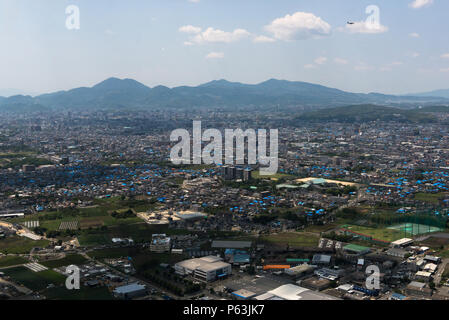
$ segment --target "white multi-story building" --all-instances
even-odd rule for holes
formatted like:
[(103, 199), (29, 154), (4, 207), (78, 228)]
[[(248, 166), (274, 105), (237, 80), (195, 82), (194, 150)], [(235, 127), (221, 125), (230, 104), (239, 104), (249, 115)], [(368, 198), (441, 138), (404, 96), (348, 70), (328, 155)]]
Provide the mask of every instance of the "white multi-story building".
[(232, 269), (231, 264), (224, 262), (222, 258), (215, 256), (209, 256), (205, 257), (186, 260), (178, 263), (174, 266), (176, 273), (182, 276), (189, 275), (196, 279), (200, 281), (207, 282), (211, 282), (229, 275), (232, 274)]

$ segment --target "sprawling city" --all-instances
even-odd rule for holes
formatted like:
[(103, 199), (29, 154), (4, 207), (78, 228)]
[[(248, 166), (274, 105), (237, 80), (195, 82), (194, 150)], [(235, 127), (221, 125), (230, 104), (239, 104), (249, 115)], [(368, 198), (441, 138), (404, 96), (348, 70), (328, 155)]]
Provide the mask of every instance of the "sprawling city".
[[(195, 85), (147, 85), (124, 74), (83, 83), (82, 76), (89, 74), (88, 69), (76, 74), (81, 83), (60, 91), (57, 83), (48, 80), (59, 66), (44, 77), (49, 89), (33, 89), (51, 93), (33, 94), (23, 91), (0, 97), (0, 300), (188, 300), (184, 315), (214, 315), (220, 310), (195, 307), (196, 303), (224, 300), (231, 304), (254, 302), (252, 309), (227, 309), (254, 317), (263, 313), (263, 304), (283, 300), (449, 300), (449, 90), (430, 91), (448, 86), (447, 72), (431, 68), (449, 66), (447, 34), (441, 34), (440, 43), (432, 48), (428, 70), (414, 75), (425, 80), (397, 79), (396, 72), (409, 74), (411, 66), (402, 71), (393, 70), (411, 62), (393, 62), (380, 71), (366, 64), (359, 76), (348, 75), (347, 90), (334, 89), (324, 80), (328, 71), (319, 71), (323, 81), (309, 81), (308, 71), (292, 70), (296, 80), (269, 79), (243, 82), (220, 79), (234, 61), (212, 66), (212, 80), (201, 82), (202, 70)], [(277, 42), (307, 41), (307, 37), (327, 38), (326, 8), (316, 5), (320, 18), (309, 12), (315, 7), (308, 1), (290, 1), (282, 11), (291, 13), (266, 25), (265, 34), (257, 36), (243, 29), (227, 32), (216, 29), (205, 30), (179, 22), (174, 28), (187, 48), (221, 43), (219, 51), (246, 37), (256, 37), (250, 45), (275, 46)], [(81, 19), (89, 7), (84, 0), (70, 7), (67, 1), (62, 7), (62, 32), (79, 32), (93, 27)], [(345, 36), (383, 37), (395, 31), (384, 26), (349, 20), (342, 16)], [(383, 7), (403, 5), (402, 11), (448, 10), (448, 3), (408, 0), (366, 8), (359, 5), (361, 18)], [(323, 69), (337, 53), (344, 56), (344, 49), (319, 49), (323, 56), (301, 70)], [(17, 62), (27, 58), (28, 54), (10, 59), (14, 65), (7, 67), (8, 55), (1, 53), (1, 69), (21, 69)], [(372, 84), (373, 90), (387, 92), (394, 81), (403, 81), (396, 92), (426, 92), (416, 93), (374, 93), (361, 87)], [(427, 27), (417, 24), (412, 31), (423, 29), (422, 34), (403, 35), (416, 42), (426, 35)], [(203, 61), (228, 59), (221, 52), (210, 52)], [(205, 1), (184, 1), (181, 6), (212, 6)], [(335, 64), (357, 70), (346, 60), (335, 58)], [(429, 15), (444, 29), (449, 24), (438, 16)], [(2, 9), (19, 10), (12, 1), (5, 1)], [(157, 75), (138, 78), (158, 83)], [(92, 70), (92, 80), (103, 73)], [(79, 51), (81, 60), (91, 55)], [(12, 81), (11, 86), (19, 86), (21, 79)], [(157, 2), (161, 11), (170, 7)], [(1, 87), (8, 87), (8, 80), (0, 82)], [(120, 2), (116, 6), (135, 9)], [(418, 63), (424, 69), (425, 58)]]

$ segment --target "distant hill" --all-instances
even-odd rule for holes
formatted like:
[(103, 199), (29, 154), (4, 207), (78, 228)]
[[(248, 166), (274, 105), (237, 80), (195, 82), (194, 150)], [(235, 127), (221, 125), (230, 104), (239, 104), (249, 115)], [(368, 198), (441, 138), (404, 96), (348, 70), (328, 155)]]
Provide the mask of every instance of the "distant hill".
[(449, 98), (449, 89), (441, 89), (443, 90), (438, 90), (427, 92), (414, 94), (410, 94), (410, 96), (423, 97), (438, 97)]
[(308, 112), (305, 113), (295, 119), (297, 121), (307, 121), (326, 122), (331, 121), (352, 123), (357, 122), (361, 123), (375, 121), (384, 121), (386, 122), (391, 121), (421, 123), (436, 122), (436, 118), (432, 115), (414, 110), (406, 110), (395, 108), (376, 105), (353, 105), (351, 106), (331, 108), (323, 110)]
[(424, 107), (414, 110), (418, 112), (429, 113), (449, 113), (449, 106), (426, 106), (428, 107)]
[(342, 106), (354, 104), (425, 104), (449, 103), (449, 99), (426, 97), (398, 96), (375, 93), (365, 94), (348, 92), (315, 84), (273, 79), (257, 84), (246, 84), (221, 80), (212, 81), (195, 87), (183, 86), (172, 88), (161, 86), (150, 88), (132, 79), (110, 78), (92, 87), (83, 87), (33, 97), (29, 96), (17, 96), (6, 98), (0, 98), (0, 111), (5, 110), (5, 106), (9, 106), (8, 110), (14, 110), (10, 107), (20, 102), (22, 112), (28, 104), (30, 111), (35, 110), (39, 105), (56, 110), (73, 110), (130, 109), (214, 107), (238, 108), (252, 106), (268, 108), (273, 107), (325, 107)]

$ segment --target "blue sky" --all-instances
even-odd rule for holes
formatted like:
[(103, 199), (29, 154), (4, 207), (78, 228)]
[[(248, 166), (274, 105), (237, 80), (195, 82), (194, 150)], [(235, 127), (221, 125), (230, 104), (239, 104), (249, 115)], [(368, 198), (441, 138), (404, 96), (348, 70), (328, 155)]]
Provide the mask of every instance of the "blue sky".
[[(0, 37), (2, 45), (0, 52), (0, 89), (16, 88), (25, 93), (42, 93), (82, 86), (90, 86), (109, 77), (133, 78), (149, 86), (162, 84), (167, 86), (194, 85), (217, 79), (251, 83), (257, 83), (272, 78), (312, 82), (354, 92), (410, 93), (449, 88), (449, 1), (444, 0), (353, 0), (129, 0), (0, 0)], [(67, 5), (77, 5), (80, 11), (80, 30), (66, 29)], [(369, 15), (364, 11), (368, 5), (376, 5), (380, 10), (380, 22), (375, 29), (368, 29), (365, 22)], [(347, 21), (356, 22), (348, 26)]]

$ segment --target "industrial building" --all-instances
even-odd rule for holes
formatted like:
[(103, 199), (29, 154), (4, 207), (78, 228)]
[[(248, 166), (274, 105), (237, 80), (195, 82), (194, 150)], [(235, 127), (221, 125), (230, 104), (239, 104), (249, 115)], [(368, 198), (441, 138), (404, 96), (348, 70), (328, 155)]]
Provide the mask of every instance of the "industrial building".
[(394, 248), (403, 248), (408, 246), (412, 244), (413, 243), (413, 239), (405, 238), (401, 239), (400, 239), (391, 243), (391, 246)]
[(205, 282), (211, 282), (229, 275), (232, 274), (232, 269), (231, 264), (224, 262), (221, 257), (213, 256), (209, 256), (205, 257), (186, 260), (175, 264), (174, 268), (176, 273), (182, 276), (192, 276), (194, 279)]
[(115, 288), (113, 292), (114, 296), (118, 298), (125, 299), (130, 299), (138, 297), (145, 296), (147, 293), (146, 287), (145, 285), (141, 285), (137, 283), (132, 283), (134, 284), (131, 284)]
[(320, 292), (316, 292), (296, 285), (291, 284), (287, 284), (279, 287), (264, 294), (255, 297), (254, 300), (342, 300), (340, 299)]

